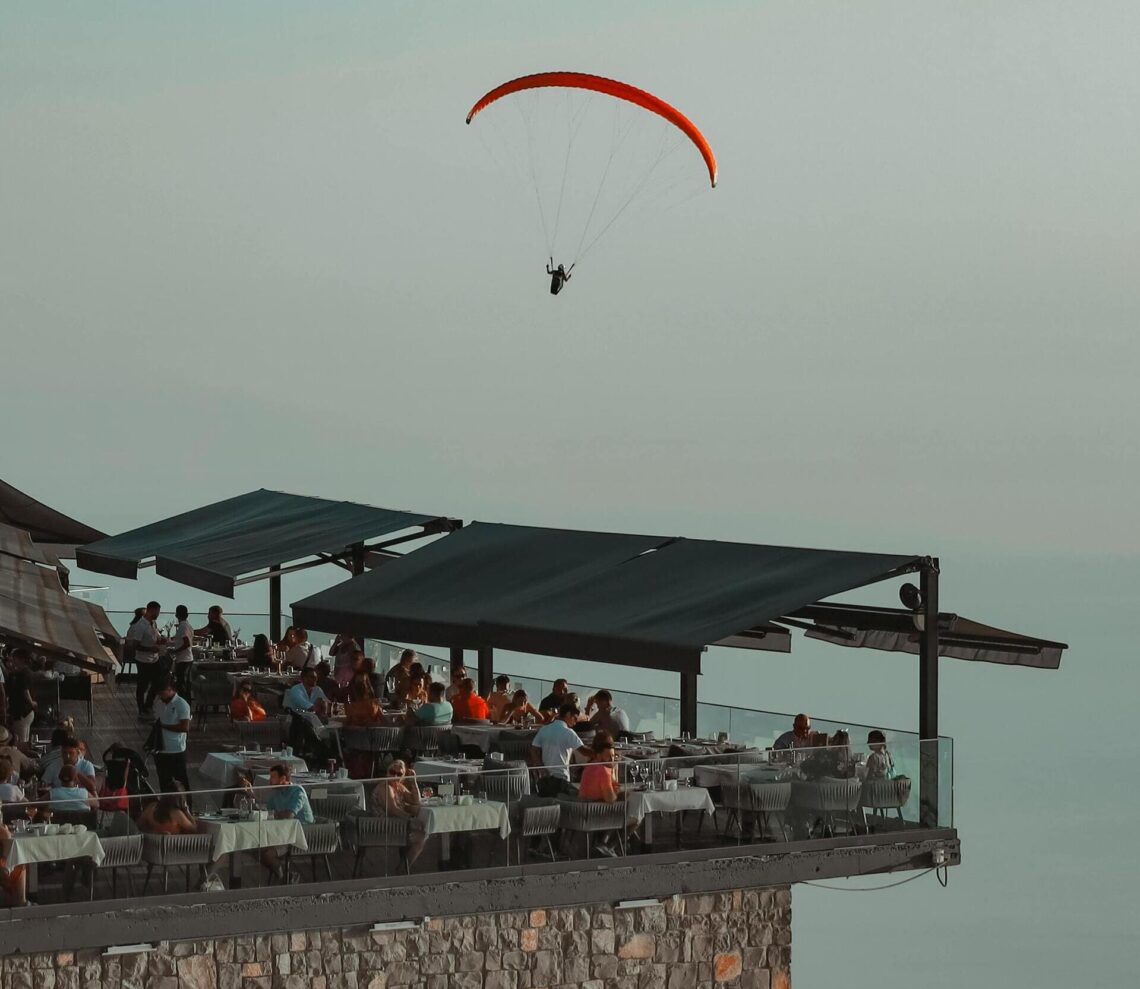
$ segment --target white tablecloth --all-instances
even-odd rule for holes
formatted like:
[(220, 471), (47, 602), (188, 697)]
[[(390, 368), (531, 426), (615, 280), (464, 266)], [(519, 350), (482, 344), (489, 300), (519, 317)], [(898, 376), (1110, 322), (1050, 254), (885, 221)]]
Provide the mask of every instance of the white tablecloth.
[(504, 840), (511, 833), (507, 804), (496, 801), (487, 801), (480, 803), (474, 802), (470, 804), (448, 806), (424, 802), (418, 816), (425, 834), (448, 833), (497, 829)]
[(274, 765), (280, 764), (289, 766), (291, 773), (308, 771), (308, 767), (305, 761), (295, 756), (286, 757), (282, 753), (216, 752), (207, 755), (198, 770), (208, 779), (226, 787), (233, 786), (237, 778), (237, 769), (246, 768), (255, 771), (267, 772)]
[(14, 836), (11, 842), (5, 842), (8, 868), (42, 862), (55, 862), (78, 858), (91, 858), (97, 864), (103, 860), (105, 853), (99, 837), (91, 830), (82, 834), (39, 836), (27, 834)]
[(626, 792), (628, 819), (642, 825), (642, 837), (646, 844), (653, 843), (652, 824), (652, 814), (660, 812), (700, 811), (711, 814), (715, 813), (715, 807), (707, 789), (699, 787), (682, 787), (669, 791), (638, 791)]
[(486, 753), (494, 751), (500, 736), (505, 732), (509, 732), (511, 736), (524, 740), (532, 739), (540, 726), (534, 726), (527, 728), (516, 728), (500, 725), (454, 725), (452, 729), (460, 744), (476, 746)]
[(215, 861), (229, 853), (250, 849), (281, 846), (291, 846), (302, 850), (307, 849), (307, 840), (300, 821), (293, 819), (274, 819), (243, 821), (223, 821), (211, 818), (199, 817), (202, 832), (214, 835), (213, 856)]
[(421, 759), (416, 760), (414, 767), (417, 780), (422, 781), (433, 781), (437, 780), (454, 781), (461, 775), (475, 775), (482, 772), (482, 763), (470, 760), (465, 761), (446, 759)]

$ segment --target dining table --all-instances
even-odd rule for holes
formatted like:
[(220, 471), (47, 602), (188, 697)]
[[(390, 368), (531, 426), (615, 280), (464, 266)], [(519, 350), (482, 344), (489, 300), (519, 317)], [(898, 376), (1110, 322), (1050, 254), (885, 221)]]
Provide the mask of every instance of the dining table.
[(628, 819), (641, 827), (641, 837), (644, 844), (650, 845), (654, 842), (653, 829), (654, 816), (661, 813), (683, 813), (687, 811), (695, 811), (712, 815), (716, 809), (708, 789), (700, 786), (677, 786), (671, 789), (652, 789), (632, 787), (625, 791)]
[(235, 752), (209, 752), (199, 767), (199, 772), (208, 779), (225, 787), (232, 787), (236, 782), (239, 770), (244, 769), (255, 775), (260, 772), (267, 772), (275, 765), (286, 765), (291, 773), (306, 772), (309, 768), (306, 762), (297, 756), (287, 755), (282, 751), (252, 751), (240, 750)]
[(283, 847), (307, 851), (308, 843), (301, 822), (295, 818), (280, 819), (269, 816), (269, 812), (262, 811), (247, 819), (235, 813), (207, 813), (199, 815), (198, 819), (200, 831), (213, 836), (211, 856), (215, 863), (228, 856), (231, 889), (236, 875), (236, 855), (244, 851)]
[(450, 839), (453, 834), (462, 834), (483, 831), (498, 831), (500, 838), (506, 840), (511, 832), (507, 803), (491, 800), (481, 800), (470, 796), (449, 798), (436, 796), (423, 800), (417, 818), (426, 836), (440, 835), (440, 855), (443, 860), (450, 859)]
[[(14, 831), (11, 839), (0, 842), (0, 846), (8, 869), (24, 866), (27, 872), (24, 888), (26, 892), (36, 892), (38, 884), (38, 865), (79, 859), (90, 859), (97, 865), (104, 860), (105, 852), (99, 836), (92, 830), (46, 833), (45, 827), (41, 825), (27, 831)], [(21, 900), (13, 905), (22, 906), (26, 902)]]

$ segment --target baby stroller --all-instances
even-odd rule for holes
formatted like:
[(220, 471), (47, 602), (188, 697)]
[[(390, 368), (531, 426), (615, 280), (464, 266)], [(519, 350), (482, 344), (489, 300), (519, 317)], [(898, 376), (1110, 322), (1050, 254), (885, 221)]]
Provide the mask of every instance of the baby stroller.
[(154, 791), (149, 782), (145, 759), (142, 754), (116, 741), (102, 755), (105, 772), (105, 778), (99, 794), (99, 810), (104, 814), (124, 812), (133, 819), (139, 812), (144, 801), (154, 796)]

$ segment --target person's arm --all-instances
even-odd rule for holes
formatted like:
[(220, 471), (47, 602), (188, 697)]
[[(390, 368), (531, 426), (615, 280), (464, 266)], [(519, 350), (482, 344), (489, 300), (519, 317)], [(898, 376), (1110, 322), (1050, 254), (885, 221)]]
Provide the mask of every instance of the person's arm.
[(596, 694), (591, 694), (586, 703), (584, 712), (588, 717), (592, 710), (596, 705)]
[(538, 746), (531, 745), (528, 750), (528, 762), (533, 767), (540, 768), (543, 766), (542, 759), (542, 751)]
[(407, 808), (409, 812), (408, 816), (413, 817), (417, 816), (421, 808), (421, 801), (419, 788), (414, 769), (409, 765), (406, 770), (405, 784), (405, 788), (407, 795)]
[(184, 734), (188, 733), (190, 725), (191, 719), (188, 717), (172, 724), (162, 724), (162, 729), (167, 732)]

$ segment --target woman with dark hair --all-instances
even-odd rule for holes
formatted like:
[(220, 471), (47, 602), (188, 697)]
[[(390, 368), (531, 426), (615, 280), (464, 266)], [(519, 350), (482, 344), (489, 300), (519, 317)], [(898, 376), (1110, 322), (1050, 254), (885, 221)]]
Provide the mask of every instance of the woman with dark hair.
[(230, 709), (231, 721), (264, 721), (268, 714), (254, 694), (252, 681), (246, 680), (241, 682), (231, 702)]
[(173, 791), (162, 795), (147, 807), (140, 816), (137, 823), (140, 831), (147, 833), (175, 835), (197, 833), (198, 829), (197, 821), (189, 810), (186, 802), (185, 791), (180, 783), (172, 783)]
[(274, 651), (268, 635), (259, 634), (254, 637), (252, 645), (249, 651), (249, 664), (258, 668), (270, 667), (275, 661)]

